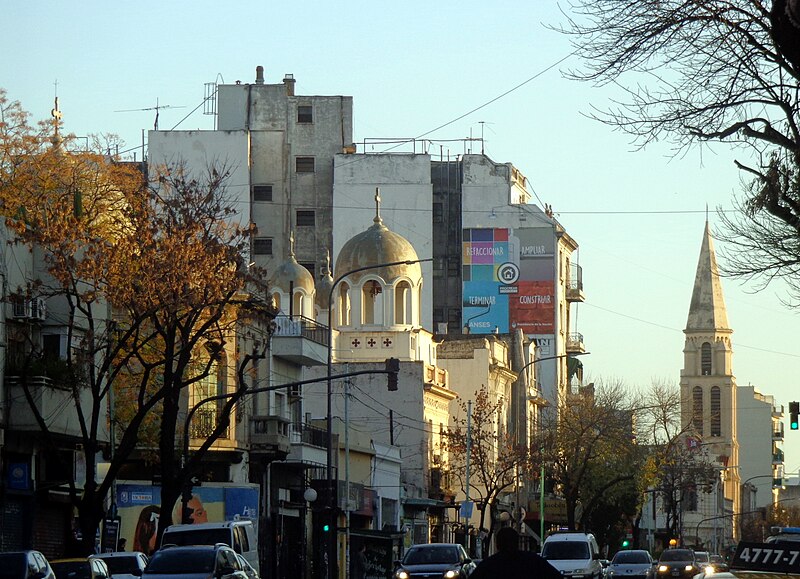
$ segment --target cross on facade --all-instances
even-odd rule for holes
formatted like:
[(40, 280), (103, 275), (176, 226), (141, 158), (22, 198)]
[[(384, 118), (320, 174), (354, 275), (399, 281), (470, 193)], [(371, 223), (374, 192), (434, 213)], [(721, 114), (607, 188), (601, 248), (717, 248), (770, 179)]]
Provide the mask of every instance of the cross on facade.
[(392, 341), (389, 337), (383, 339), (383, 343), (384, 347), (389, 347), (392, 345)]
[(357, 348), (360, 346), (361, 342), (356, 338), (354, 339), (353, 339), (351, 343), (353, 347)]
[(371, 348), (373, 348), (377, 343), (374, 338), (370, 338), (367, 342), (367, 345)]

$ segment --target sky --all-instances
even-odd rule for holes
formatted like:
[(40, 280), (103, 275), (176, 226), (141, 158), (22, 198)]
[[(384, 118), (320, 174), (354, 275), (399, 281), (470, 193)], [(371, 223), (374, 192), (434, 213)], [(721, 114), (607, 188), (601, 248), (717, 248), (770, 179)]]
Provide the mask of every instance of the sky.
[[(74, 2), (34, 0), (9, 4), (0, 41), (0, 86), (37, 119), (48, 118), (57, 91), (66, 132), (80, 136), (116, 132), (127, 144), (125, 156), (139, 155), (143, 129), (153, 129), (155, 109), (159, 104), (159, 129), (213, 129), (213, 117), (203, 114), (204, 83), (254, 82), (256, 65), (263, 65), (267, 84), (280, 82), (286, 73), (295, 75), (297, 95), (348, 95), (354, 98), (354, 138), (357, 143), (382, 138), (427, 138), (453, 155), (465, 153), (463, 143), (441, 141), (483, 136), (484, 152), (496, 162), (512, 162), (527, 178), (537, 204), (548, 203), (568, 233), (578, 242), (586, 302), (573, 311), (573, 331), (581, 332), (590, 355), (582, 358), (589, 380), (619, 380), (631, 388), (645, 388), (655, 381), (679, 385), (686, 320), (705, 222), (718, 226), (717, 209), (732, 210), (732, 199), (742, 191), (742, 180), (732, 161), (745, 153), (721, 145), (691, 150), (677, 157), (666, 142), (637, 151), (629, 137), (587, 117), (593, 108), (607, 107), (613, 89), (566, 80), (561, 72), (579, 65), (566, 38), (547, 27), (565, 21), (556, 3), (548, 0), (479, 2), (325, 2), (205, 1)], [(788, 401), (800, 398), (795, 380), (800, 374), (797, 313), (783, 306), (784, 288), (777, 283), (759, 292), (756, 285), (726, 278), (722, 281), (733, 335), (734, 371), (739, 385), (753, 385), (788, 410)], [(800, 433), (786, 426), (786, 472), (800, 471)]]

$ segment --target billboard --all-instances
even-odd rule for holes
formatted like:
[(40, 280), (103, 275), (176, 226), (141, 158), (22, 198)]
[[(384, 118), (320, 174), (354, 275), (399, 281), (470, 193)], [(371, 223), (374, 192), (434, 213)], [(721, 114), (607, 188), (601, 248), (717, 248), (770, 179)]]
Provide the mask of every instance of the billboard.
[[(127, 549), (149, 554), (153, 552), (160, 519), (161, 487), (148, 484), (121, 484), (116, 484), (116, 497), (120, 526), (119, 536), (126, 539)], [(243, 485), (235, 486), (206, 484), (194, 488), (192, 496), (187, 506), (193, 510), (192, 518), (194, 523), (250, 519), (257, 529), (259, 490), (257, 485)], [(173, 523), (181, 521), (181, 504), (179, 500), (172, 511)]]
[(520, 327), (526, 335), (553, 334), (556, 307), (555, 288), (555, 236), (552, 227), (522, 228), (514, 230), (506, 228), (476, 228), (463, 230), (462, 257), (462, 327), (470, 333), (508, 333)]

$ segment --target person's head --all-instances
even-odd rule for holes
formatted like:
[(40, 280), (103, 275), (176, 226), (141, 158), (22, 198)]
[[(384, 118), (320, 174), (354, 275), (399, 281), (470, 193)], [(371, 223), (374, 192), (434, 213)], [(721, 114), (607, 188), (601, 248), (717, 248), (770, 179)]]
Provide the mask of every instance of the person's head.
[(141, 551), (148, 555), (152, 554), (155, 550), (160, 512), (160, 507), (156, 505), (151, 505), (146, 507), (141, 511), (138, 519), (134, 536), (134, 551)]
[(511, 527), (503, 527), (496, 533), (496, 544), (498, 552), (505, 553), (515, 552), (519, 550), (519, 535), (517, 531)]
[(199, 496), (195, 493), (186, 505), (191, 510), (192, 514), (191, 515), (192, 523), (208, 523), (208, 515)]
[(126, 546), (127, 540), (124, 538), (120, 538), (118, 542), (117, 550), (120, 551), (124, 551)]

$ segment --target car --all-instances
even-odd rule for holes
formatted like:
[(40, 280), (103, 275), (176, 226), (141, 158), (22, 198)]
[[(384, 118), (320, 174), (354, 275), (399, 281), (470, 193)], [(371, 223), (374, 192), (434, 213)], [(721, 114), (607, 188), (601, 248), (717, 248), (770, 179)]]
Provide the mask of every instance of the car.
[(664, 550), (659, 559), (656, 571), (656, 579), (662, 579), (681, 578), (690, 579), (695, 575), (703, 571), (697, 564), (695, 558), (695, 553), (691, 549), (677, 548), (672, 548)]
[(606, 572), (606, 578), (611, 579), (651, 579), (654, 574), (654, 565), (655, 561), (647, 550), (634, 550), (623, 550), (619, 551), (614, 555)]
[(0, 579), (55, 579), (55, 575), (47, 559), (41, 552), (34, 550), (21, 551), (0, 553)]
[(240, 563), (242, 568), (250, 579), (260, 579), (257, 570), (250, 565), (246, 558), (245, 558), (240, 554), (236, 552), (236, 556)]
[(604, 578), (607, 577), (608, 569), (610, 564), (610, 560), (606, 559), (599, 559), (602, 569), (602, 575)]
[(800, 527), (779, 527), (775, 526), (771, 528), (772, 534), (765, 539), (765, 543), (773, 543), (777, 542), (782, 543), (792, 543), (800, 541)]
[[(713, 553), (710, 557), (709, 566), (714, 570), (710, 572), (716, 573), (729, 572), (729, 565), (727, 564), (722, 556)], [(706, 574), (710, 574), (708, 566), (706, 569)]]
[(222, 522), (182, 524), (171, 525), (165, 529), (162, 538), (162, 545), (168, 544), (179, 545), (214, 545), (218, 543), (223, 543), (233, 548), (235, 552), (241, 554), (257, 572), (260, 572), (258, 552), (258, 538), (251, 520), (235, 520)]
[(413, 579), (425, 577), (436, 577), (446, 579), (466, 579), (475, 570), (475, 564), (468, 556), (462, 545), (455, 543), (433, 543), (412, 545), (406, 552), (402, 560), (395, 562), (394, 579)]
[(149, 560), (149, 559), (144, 553), (136, 551), (123, 551), (119, 552), (104, 553), (90, 556), (89, 559), (99, 559), (105, 562), (110, 574), (111, 579), (135, 579), (141, 576)]
[(53, 571), (58, 579), (110, 579), (110, 574), (105, 562), (99, 559), (83, 558), (68, 558), (64, 559), (57, 559), (50, 562)]
[(600, 556), (597, 542), (593, 534), (582, 532), (562, 532), (549, 535), (544, 541), (541, 555), (567, 579), (602, 579), (603, 569), (600, 563)]
[(215, 545), (200, 545), (184, 546), (166, 545), (154, 553), (142, 575), (143, 579), (249, 579), (247, 573), (243, 570), (234, 550), (225, 544), (220, 543)]

